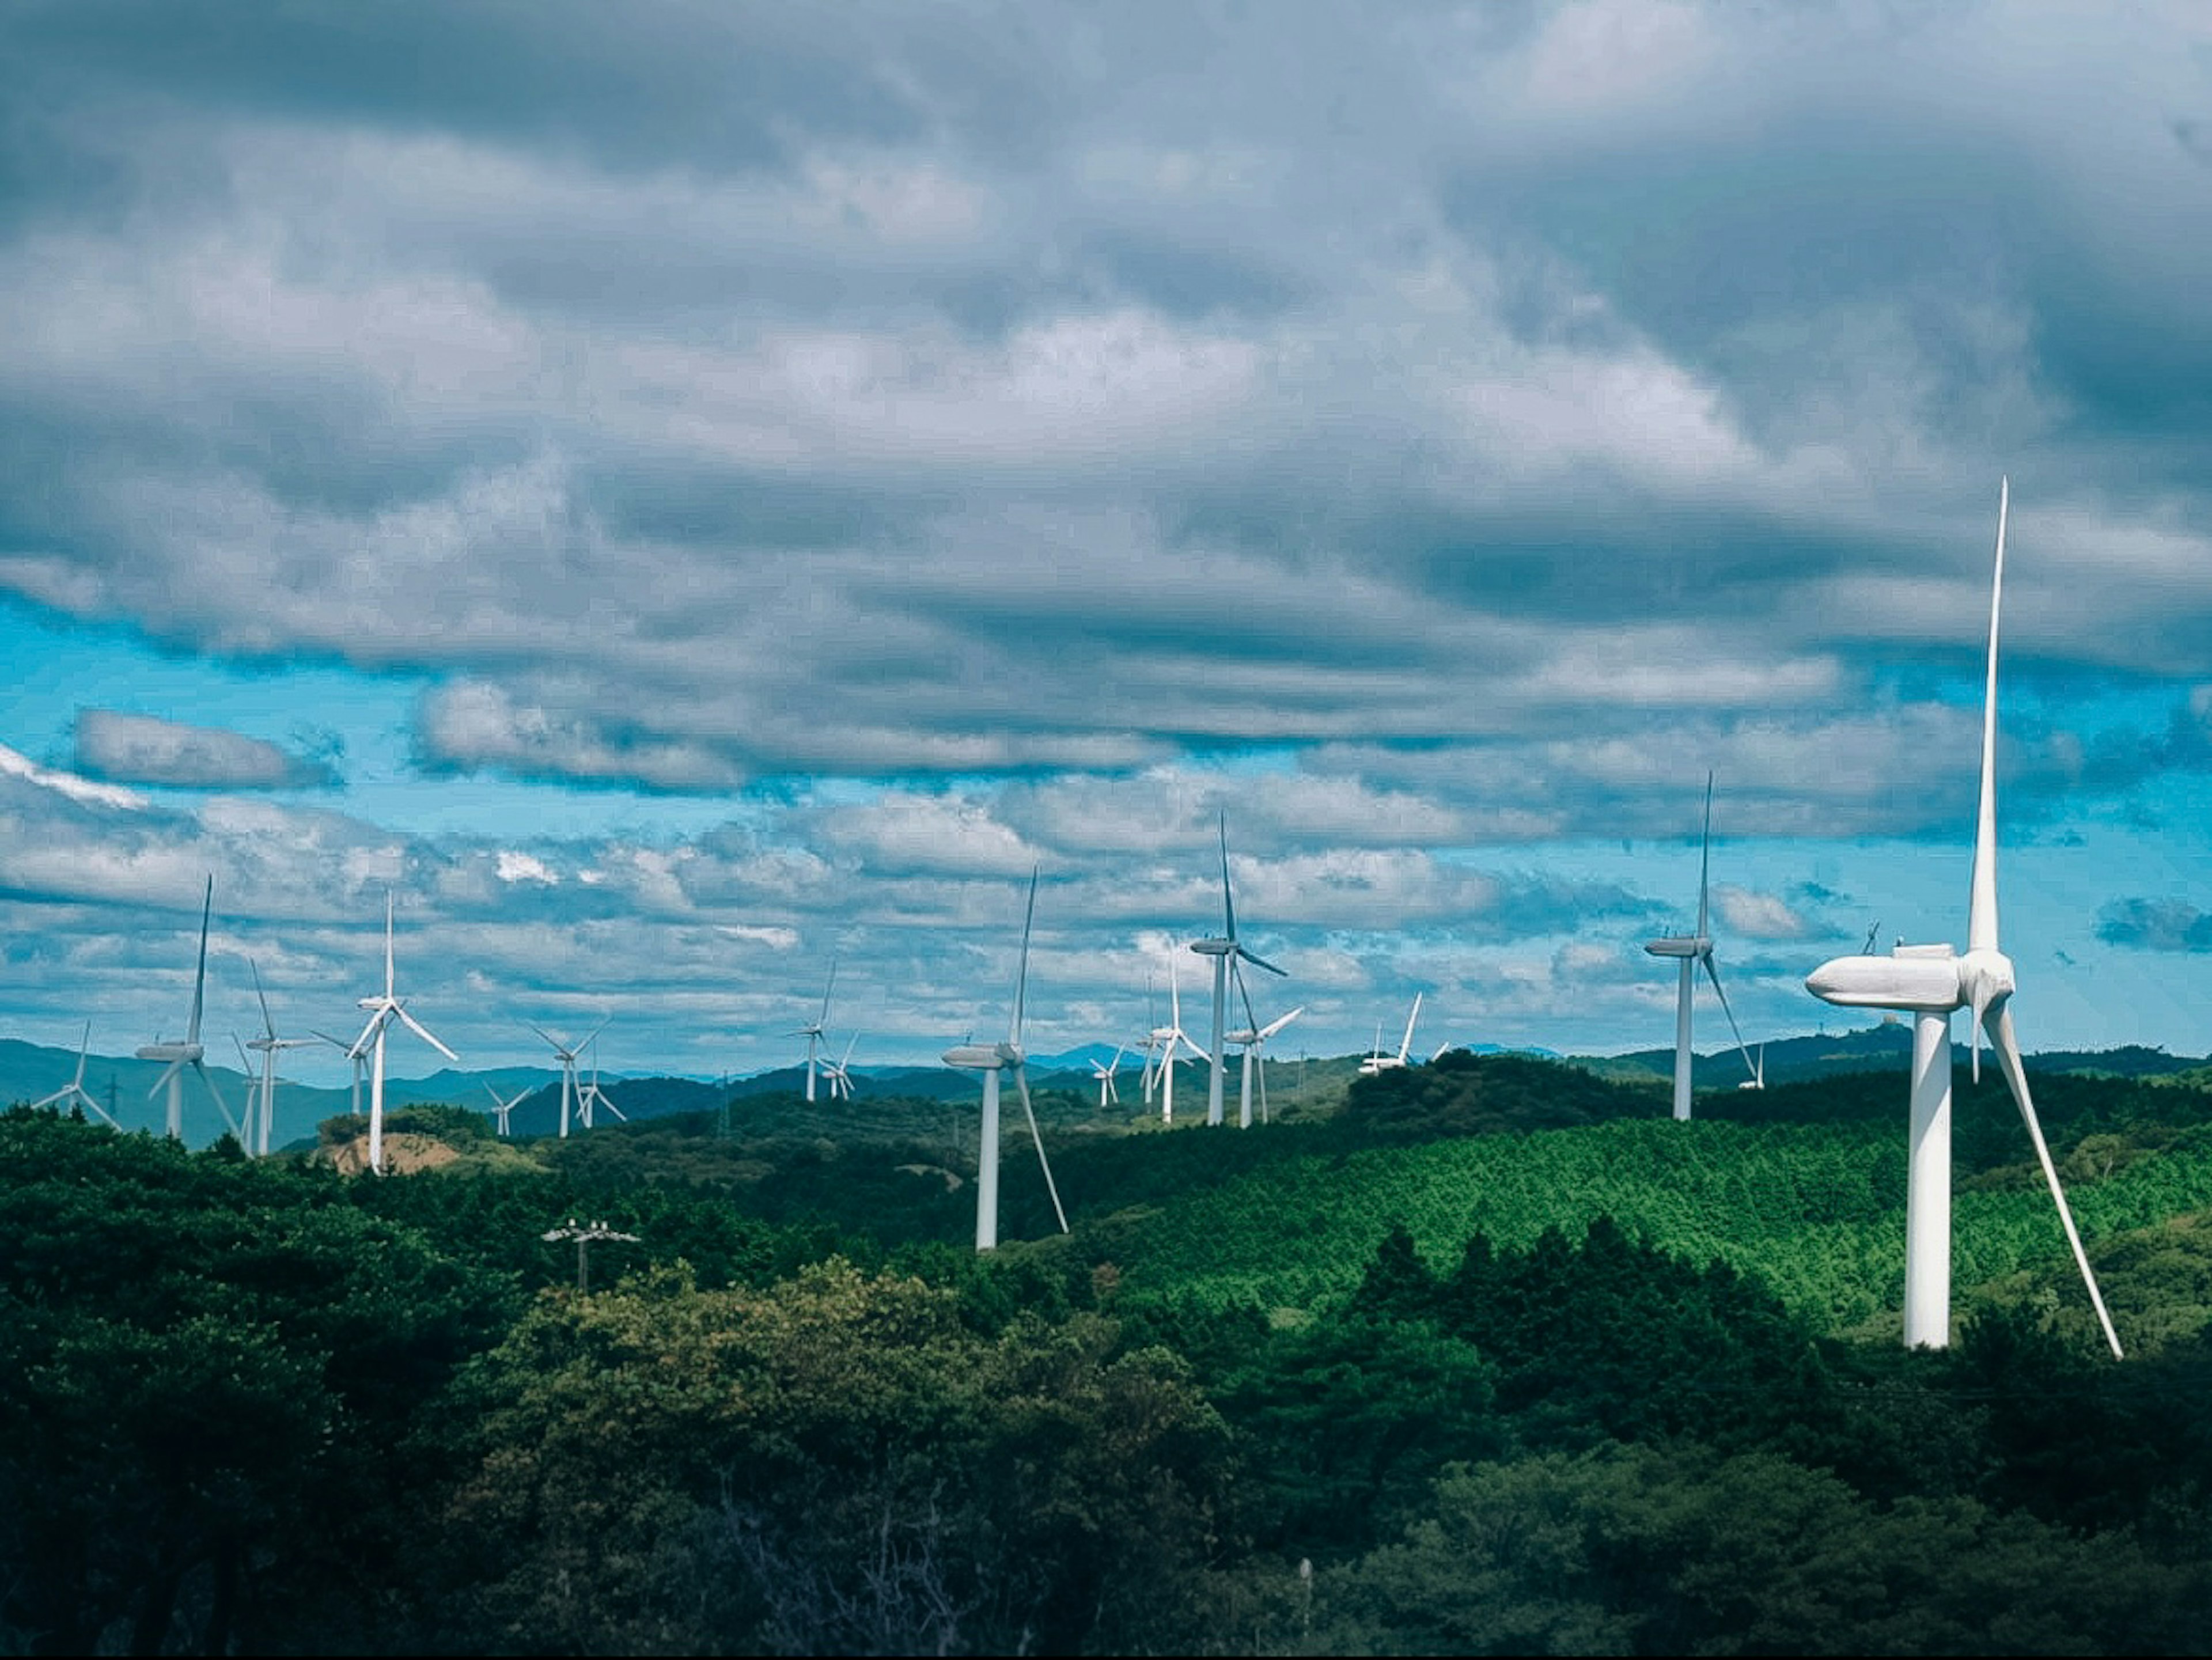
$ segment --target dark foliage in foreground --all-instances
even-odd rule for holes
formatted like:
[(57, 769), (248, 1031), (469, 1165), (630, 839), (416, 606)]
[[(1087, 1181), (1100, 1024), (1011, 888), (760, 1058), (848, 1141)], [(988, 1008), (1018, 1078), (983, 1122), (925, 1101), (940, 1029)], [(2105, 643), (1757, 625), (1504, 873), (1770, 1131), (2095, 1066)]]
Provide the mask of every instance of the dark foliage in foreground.
[[(1389, 1231), (1349, 1294), (1295, 1310), (1129, 1294), (1113, 1261), (1114, 1216), (1275, 1159), (1347, 1154), (1416, 1135), (1575, 1127), (1650, 1105), (1593, 1079), (1547, 1098), (1543, 1063), (1473, 1058), (1362, 1082), (1340, 1121), (1251, 1135), (1138, 1136), (1074, 1154), (1097, 1225), (982, 1261), (902, 1217), (889, 1237), (865, 1224), (915, 1182), (956, 1224), (964, 1194), (841, 1151), (762, 1204), (759, 1151), (672, 1120), (560, 1152), (548, 1168), (486, 1162), (376, 1183), (308, 1162), (253, 1163), (22, 1110), (0, 1116), (0, 1640), (20, 1651), (654, 1651), (2201, 1652), (2212, 1600), (2212, 1436), (2198, 1408), (2212, 1386), (2212, 1247), (2182, 1218), (2104, 1252), (2117, 1306), (2166, 1311), (2156, 1338), (2122, 1368), (2100, 1359), (2027, 1280), (1939, 1355), (1840, 1341), (1781, 1304), (1753, 1274), (1680, 1258), (1604, 1219), (1506, 1249), (1478, 1234), (1442, 1263)], [(2051, 1086), (2069, 1158), (2154, 1159), (2202, 1104), (2127, 1083)], [(574, 1249), (539, 1236), (572, 1213), (603, 1217), (646, 1241), (600, 1248), (588, 1297), (574, 1290)], [(1744, 1104), (1771, 1116), (1855, 1110), (1811, 1085)], [(471, 1127), (427, 1112), (404, 1128), (467, 1143)]]

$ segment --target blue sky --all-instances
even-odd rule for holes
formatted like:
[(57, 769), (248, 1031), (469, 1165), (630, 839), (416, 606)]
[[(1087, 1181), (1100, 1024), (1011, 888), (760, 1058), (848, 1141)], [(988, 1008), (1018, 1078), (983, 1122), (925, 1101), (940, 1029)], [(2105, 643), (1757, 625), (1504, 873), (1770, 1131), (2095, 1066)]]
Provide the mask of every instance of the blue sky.
[(1752, 1037), (1838, 1024), (1800, 982), (1874, 924), (1923, 940), (1960, 931), (1997, 478), (2013, 479), (2002, 782), (2005, 916), (2027, 1045), (2212, 1047), (2212, 21), (2195, 5), (1609, 4), (976, 6), (289, 6), (17, 2), (0, 14), (0, 919), (7, 1035), (122, 1049), (180, 1025), (201, 877), (216, 877), (210, 1030), (250, 1027), (249, 956), (287, 1027), (341, 1025), (375, 970), (383, 890), (396, 887), (410, 1005), (473, 1065), (538, 1058), (524, 1022), (609, 1026), (607, 1065), (708, 1073), (787, 1061), (833, 954), (858, 1061), (920, 1059), (1001, 1018), (1023, 881), (1041, 863), (1034, 1046), (1130, 1036), (1170, 946), (1213, 924), (1213, 817), (1227, 811), (1244, 929), (1308, 1008), (1298, 1045), (1350, 1051), (1425, 989), (1423, 1037), (1615, 1050), (1668, 1041), (1670, 977), (1638, 945), (1691, 912), (1703, 775), (1717, 772), (1717, 933), (1732, 998)]

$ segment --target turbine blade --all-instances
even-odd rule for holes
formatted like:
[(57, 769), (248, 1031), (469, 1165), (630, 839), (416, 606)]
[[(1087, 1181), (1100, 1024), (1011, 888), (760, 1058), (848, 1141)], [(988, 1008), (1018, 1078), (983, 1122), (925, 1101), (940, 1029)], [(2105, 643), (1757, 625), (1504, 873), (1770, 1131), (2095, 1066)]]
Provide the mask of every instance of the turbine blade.
[(1709, 955), (1703, 959), (1709, 977), (1728, 1020), (1749, 1074), (1756, 1080), (1759, 1074), (1730, 1007), (1712, 958)]
[(2005, 1076), (2030, 1135), (2076, 1264), (2081, 1274), (2111, 1351), (2117, 1359), (2124, 1353), (2075, 1225), (2033, 1108), (2006, 998), (1995, 1003), (1985, 1017), (1992, 1049)]
[(243, 1140), (243, 1128), (232, 1116), (227, 1104), (204, 1064), (194, 1061), (191, 1065), (216, 1105), (224, 1122), (234, 1136)]
[(1014, 1069), (1016, 1083), (1060, 1227), (1064, 1235), (1070, 1231), (1042, 1140), (1027, 1083), (1025, 1066), (1018, 1064)]
[(1009, 1043), (1019, 1048), (1024, 1012), (1026, 968), (1032, 928), (1035, 901), (1041, 866), (1034, 866), (1026, 909), (1009, 1037)]
[(1417, 991), (1398, 1056), (1400, 1062), (1404, 1063), (1407, 1059), (1414, 1031), (1423, 997), (1423, 993)]
[(159, 1094), (185, 1063), (179, 1060), (173, 1062), (160, 1076), (148, 1092), (148, 1098), (151, 1098)]
[(1713, 790), (1714, 774), (1709, 770), (1701, 844), (1701, 865), (1698, 909), (1696, 933), (1700, 939), (1707, 934), (1709, 915), (1708, 895), (1711, 814)]
[(243, 1045), (237, 1034), (234, 1031), (234, 1041), (241, 1065), (241, 1071), (250, 1079), (253, 1069)]
[(365, 1054), (368, 1044), (381, 1025), (387, 1019), (396, 1005), (386, 1005), (372, 1013), (360, 1037), (348, 1051), (349, 1055), (358, 1058)]
[(1218, 822), (1224, 915), (1224, 937), (1233, 944), (1237, 938), (1233, 910), (1225, 837), (1225, 808), (1219, 812)]
[(189, 1023), (187, 1043), (197, 1043), (199, 1040), (204, 999), (204, 973), (210, 921), (211, 915), (212, 877), (210, 873), (207, 881), (194, 992)]
[(1239, 946), (1235, 955), (1259, 968), (1280, 976), (1286, 977), (1285, 970), (1260, 958)]
[(1230, 961), (1232, 976), (1247, 1016), (1245, 1031), (1256, 1031), (1259, 1026), (1249, 994), (1249, 990), (1239, 959), (1241, 952), (1231, 956)]
[(265, 1036), (272, 1041), (277, 1037), (266, 1000), (264, 992), (258, 973), (258, 966), (252, 958), (249, 958), (249, 968), (252, 976), (258, 1000), (264, 1015)]
[(393, 927), (393, 894), (391, 889), (387, 888), (386, 957), (386, 996), (394, 996)]
[(443, 1054), (450, 1060), (458, 1061), (458, 1055), (432, 1034), (403, 1008), (395, 1007), (394, 1012), (401, 1021), (417, 1036)]
[(1274, 1036), (1303, 1014), (1304, 1006), (1300, 1006), (1259, 1031), (1259, 1037), (1263, 1042)]
[(1999, 628), (2005, 539), (2008, 505), (2008, 478), (2001, 481), (2000, 513), (1993, 575), (1986, 674), (1981, 776), (1970, 907), (1968, 951), (1998, 950), (1999, 931), (1996, 881), (1996, 814), (1994, 784)]

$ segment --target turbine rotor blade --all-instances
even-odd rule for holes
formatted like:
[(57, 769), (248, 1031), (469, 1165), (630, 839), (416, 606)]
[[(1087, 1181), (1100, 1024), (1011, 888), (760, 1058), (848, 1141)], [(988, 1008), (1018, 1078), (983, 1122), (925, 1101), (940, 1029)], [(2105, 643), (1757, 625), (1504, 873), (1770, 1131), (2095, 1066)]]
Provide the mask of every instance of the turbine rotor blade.
[(1755, 1079), (1759, 1074), (1727, 999), (1712, 958), (1709, 956), (1704, 958), (1705, 967), (1726, 1016), (1749, 1074)]
[(1999, 933), (1996, 880), (1996, 833), (1994, 783), (1999, 630), (2005, 539), (2008, 506), (2008, 477), (2001, 481), (2000, 511), (1993, 576), (1986, 673), (1981, 775), (1970, 906), (1968, 952), (1998, 950)]
[(1019, 1048), (1024, 1012), (1026, 970), (1034, 915), (1034, 907), (1041, 867), (1034, 866), (1027, 903), (1008, 1042)]
[(401, 1021), (417, 1036), (443, 1054), (450, 1060), (458, 1061), (458, 1055), (433, 1035), (403, 1008), (395, 1007), (394, 1012)]
[(1709, 770), (1701, 844), (1701, 864), (1698, 908), (1696, 936), (1701, 939), (1707, 934), (1709, 918), (1708, 891), (1711, 817), (1714, 778), (1713, 773)]
[(204, 1064), (196, 1061), (190, 1063), (217, 1107), (224, 1122), (234, 1137), (243, 1139), (243, 1128), (231, 1115), (227, 1104)]
[(1240, 945), (1237, 948), (1235, 955), (1261, 969), (1283, 977), (1286, 977), (1286, 971), (1279, 967), (1258, 957)]
[(1061, 1232), (1065, 1234), (1070, 1231), (1042, 1140), (1027, 1083), (1025, 1065), (1018, 1063), (1014, 1069), (1016, 1084)]
[(187, 1043), (198, 1043), (204, 1001), (204, 973), (210, 921), (211, 915), (212, 878), (210, 873), (207, 881), (194, 993), (190, 1018)]
[(1304, 1006), (1300, 1006), (1259, 1031), (1258, 1035), (1263, 1042), (1275, 1035), (1303, 1014)]
[(148, 1091), (148, 1098), (151, 1098), (159, 1094), (185, 1063), (181, 1061), (173, 1061), (160, 1076)]
[(1237, 940), (1225, 837), (1225, 808), (1219, 812), (1218, 824), (1224, 911), (1224, 937), (1233, 945)]
[(1994, 1000), (1986, 1016), (1990, 1044), (2028, 1130), (2070, 1248), (2114, 1358), (2123, 1358), (2122, 1348), (2079, 1236), (2033, 1108), (2008, 1007), (2008, 998)]
[(258, 1000), (264, 1015), (265, 1036), (273, 1040), (276, 1036), (263, 987), (258, 976), (258, 967), (253, 959), (248, 958), (249, 968), (252, 973)]

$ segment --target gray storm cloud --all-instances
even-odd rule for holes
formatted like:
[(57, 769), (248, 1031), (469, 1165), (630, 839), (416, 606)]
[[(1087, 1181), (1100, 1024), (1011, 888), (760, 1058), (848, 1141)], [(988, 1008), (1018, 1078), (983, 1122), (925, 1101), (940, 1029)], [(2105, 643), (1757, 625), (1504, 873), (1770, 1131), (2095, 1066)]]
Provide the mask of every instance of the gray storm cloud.
[(80, 711), (75, 725), (75, 769), (82, 774), (117, 782), (214, 789), (330, 787), (340, 781), (329, 763), (292, 752), (279, 745), (225, 729), (200, 727), (115, 710), (87, 708)]

